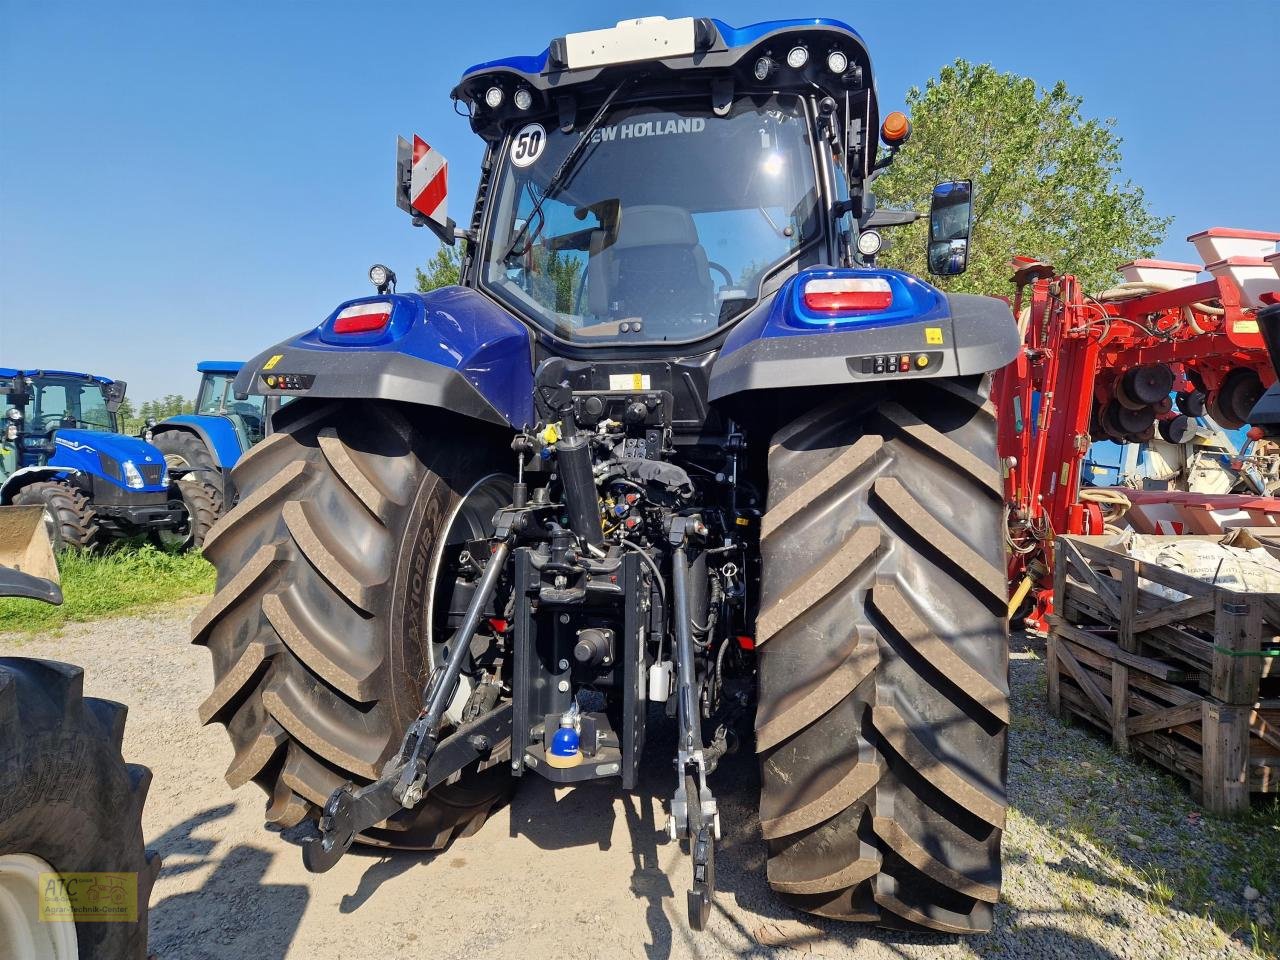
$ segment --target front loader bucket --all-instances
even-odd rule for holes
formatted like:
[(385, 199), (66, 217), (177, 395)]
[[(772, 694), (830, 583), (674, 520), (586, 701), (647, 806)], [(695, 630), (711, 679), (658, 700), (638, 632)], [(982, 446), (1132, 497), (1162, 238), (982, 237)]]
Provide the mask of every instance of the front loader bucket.
[(53, 603), (60, 603), (59, 573), (45, 522), (45, 510), (39, 506), (2, 506), (0, 510), (0, 596), (21, 596)]

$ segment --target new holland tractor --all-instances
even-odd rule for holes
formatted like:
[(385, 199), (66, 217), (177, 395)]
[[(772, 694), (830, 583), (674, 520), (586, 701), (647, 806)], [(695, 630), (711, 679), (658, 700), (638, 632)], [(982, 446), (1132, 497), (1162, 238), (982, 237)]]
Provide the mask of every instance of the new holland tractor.
[(126, 383), (92, 375), (65, 371), (0, 368), (0, 399), (4, 400), (5, 416), (0, 444), (0, 505), (37, 505), (43, 507), (50, 538), (56, 550), (90, 548), (110, 538), (145, 534), (170, 547), (196, 546), (215, 518), (212, 498), (200, 486), (171, 478), (160, 450), (139, 438), (119, 434), (116, 415), (125, 395)]
[[(175, 415), (157, 423), (148, 423), (146, 439), (162, 451), (171, 477), (200, 483), (212, 503), (213, 516), (218, 518), (235, 499), (235, 492), (230, 482), (230, 472), (242, 455), (266, 436), (270, 416), (279, 405), (281, 398), (257, 396), (235, 398), (232, 388), (235, 378), (244, 364), (240, 361), (208, 361), (197, 363), (197, 370), (201, 375), (193, 413)], [(200, 528), (200, 546), (208, 528)]]
[[(786, 20), (735, 28), (717, 20), (649, 18), (555, 39), (541, 52), (469, 68), (452, 94), (485, 147), (476, 202), (464, 227), (448, 219), (446, 165), (425, 142), (402, 143), (397, 186), (400, 205), (463, 253), (460, 283), (424, 294), (395, 293), (391, 271), (373, 268), (378, 294), (341, 303), (322, 323), (248, 361), (235, 382), (237, 396), (295, 397), (234, 471), (240, 499), (205, 542), (219, 586), (192, 633), (212, 654), (216, 684), (199, 713), (225, 726), (236, 752), (226, 779), (263, 787), (275, 825), (315, 824), (302, 850), (309, 870), (325, 871), (356, 841), (432, 850), (475, 831), (522, 777), (571, 786), (604, 779), (634, 789), (653, 724), (674, 725), (668, 832), (693, 858), (689, 922), (701, 929), (714, 902), (715, 849), (726, 826), (714, 792), (716, 765), (742, 736), (760, 755), (759, 819), (770, 885), (791, 905), (824, 916), (962, 933), (988, 929), (1000, 888), (1000, 839), (1006, 816), (1007, 636), (1000, 479), (985, 375), (1016, 356), (1017, 328), (1004, 301), (943, 292), (915, 276), (874, 266), (875, 226), (905, 219), (875, 208), (870, 184), (910, 133), (901, 113), (880, 121), (868, 52), (856, 31), (833, 19)], [(967, 260), (970, 190), (962, 181), (935, 191), (931, 263), (952, 274)]]

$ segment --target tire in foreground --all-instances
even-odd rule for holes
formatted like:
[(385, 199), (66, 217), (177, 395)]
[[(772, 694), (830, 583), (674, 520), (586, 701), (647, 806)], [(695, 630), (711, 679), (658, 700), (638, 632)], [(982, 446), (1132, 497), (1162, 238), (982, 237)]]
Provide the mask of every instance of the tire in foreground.
[(818, 915), (956, 933), (989, 930), (1000, 887), (1000, 840), (1006, 812), (1007, 638), (1000, 479), (996, 466), (994, 414), (984, 395), (956, 383), (902, 385), (886, 394), (842, 396), (789, 423), (774, 436), (770, 449), (768, 509), (762, 524), (763, 583), (757, 630), (761, 695), (756, 724), (762, 772), (761, 825), (768, 848), (768, 880), (792, 905)]
[[(123, 704), (82, 696), (83, 671), (67, 664), (24, 658), (0, 658), (0, 799), (0, 957), (13, 957), (139, 960), (147, 956), (148, 901), (161, 861), (144, 848), (141, 817), (151, 778), (148, 768), (123, 761), (121, 747), (127, 710)], [(39, 917), (39, 894), (48, 885), (42, 874), (49, 872), (126, 874), (122, 903), (131, 898), (128, 876), (136, 879), (137, 921), (42, 922)]]

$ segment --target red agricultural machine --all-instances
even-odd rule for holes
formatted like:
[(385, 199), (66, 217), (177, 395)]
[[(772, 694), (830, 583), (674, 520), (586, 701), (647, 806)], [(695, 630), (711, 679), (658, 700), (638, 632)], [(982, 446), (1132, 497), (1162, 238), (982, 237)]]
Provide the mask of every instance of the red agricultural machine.
[[(1137, 504), (1128, 521), (1140, 533), (1204, 533), (1215, 527), (1280, 523), (1280, 500), (1265, 496), (1207, 495), (1175, 489), (1137, 490), (1090, 487), (1082, 473), (1092, 442), (1183, 444), (1195, 434), (1198, 418), (1206, 414), (1227, 431), (1244, 427), (1257, 400), (1276, 379), (1257, 321), (1257, 310), (1280, 290), (1280, 254), (1273, 253), (1280, 234), (1215, 228), (1190, 237), (1206, 266), (1139, 259), (1119, 269), (1126, 281), (1095, 296), (1085, 292), (1076, 276), (1056, 274), (1051, 265), (1021, 258), (1014, 262), (1015, 311), (1024, 345), (1017, 359), (996, 374), (994, 396), (999, 412), (998, 443), (1005, 489), (1010, 582), (1015, 592), (1011, 609), (1033, 602), (1027, 626), (1041, 630), (1052, 607), (1052, 540), (1059, 534), (1101, 534), (1120, 510)], [(1198, 275), (1207, 269), (1211, 278), (1198, 283)]]

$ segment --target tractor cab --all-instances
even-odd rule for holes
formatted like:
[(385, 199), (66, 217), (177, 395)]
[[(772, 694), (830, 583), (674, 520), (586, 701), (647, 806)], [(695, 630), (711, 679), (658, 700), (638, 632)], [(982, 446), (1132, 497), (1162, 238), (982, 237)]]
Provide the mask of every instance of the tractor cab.
[(266, 397), (252, 396), (237, 400), (233, 391), (234, 380), (243, 365), (241, 361), (202, 361), (196, 366), (201, 378), (195, 401), (194, 416), (217, 416), (226, 418), (236, 433), (241, 450), (245, 450), (264, 439), (267, 431)]
[[(878, 292), (895, 284), (883, 274), (871, 275), (881, 243), (876, 226), (910, 221), (914, 214), (878, 218), (868, 185), (910, 135), (909, 121), (892, 113), (880, 132), (889, 153), (878, 150), (879, 113), (869, 55), (858, 32), (838, 21), (823, 18), (777, 21), (736, 28), (714, 19), (652, 17), (622, 22), (613, 28), (557, 38), (540, 55), (496, 60), (470, 67), (451, 95), (488, 146), (484, 172), (469, 228), (460, 229), (448, 218), (444, 161), (422, 140), (401, 141), (399, 205), (449, 243), (466, 240), (462, 281), (530, 324), (552, 345), (635, 347), (709, 340), (772, 298), (789, 280), (807, 271), (856, 269)], [(968, 240), (968, 210), (951, 204), (946, 218), (958, 249)], [(964, 270), (962, 257), (931, 258), (941, 275)]]
[(0, 449), (0, 481), (22, 468), (45, 463), (50, 457), (56, 456), (60, 436), (64, 446), (71, 450), (73, 444), (84, 444), (77, 436), (82, 432), (113, 434), (117, 433), (117, 410), (124, 397), (125, 383), (105, 378), (65, 371), (36, 370), (32, 371), (0, 370), (0, 391), (5, 395), (5, 434)]
[(25, 380), (31, 400), (29, 430), (36, 434), (46, 434), (59, 429), (81, 429), (116, 433), (118, 400), (123, 394), (123, 385), (100, 378), (62, 372), (38, 371)]

